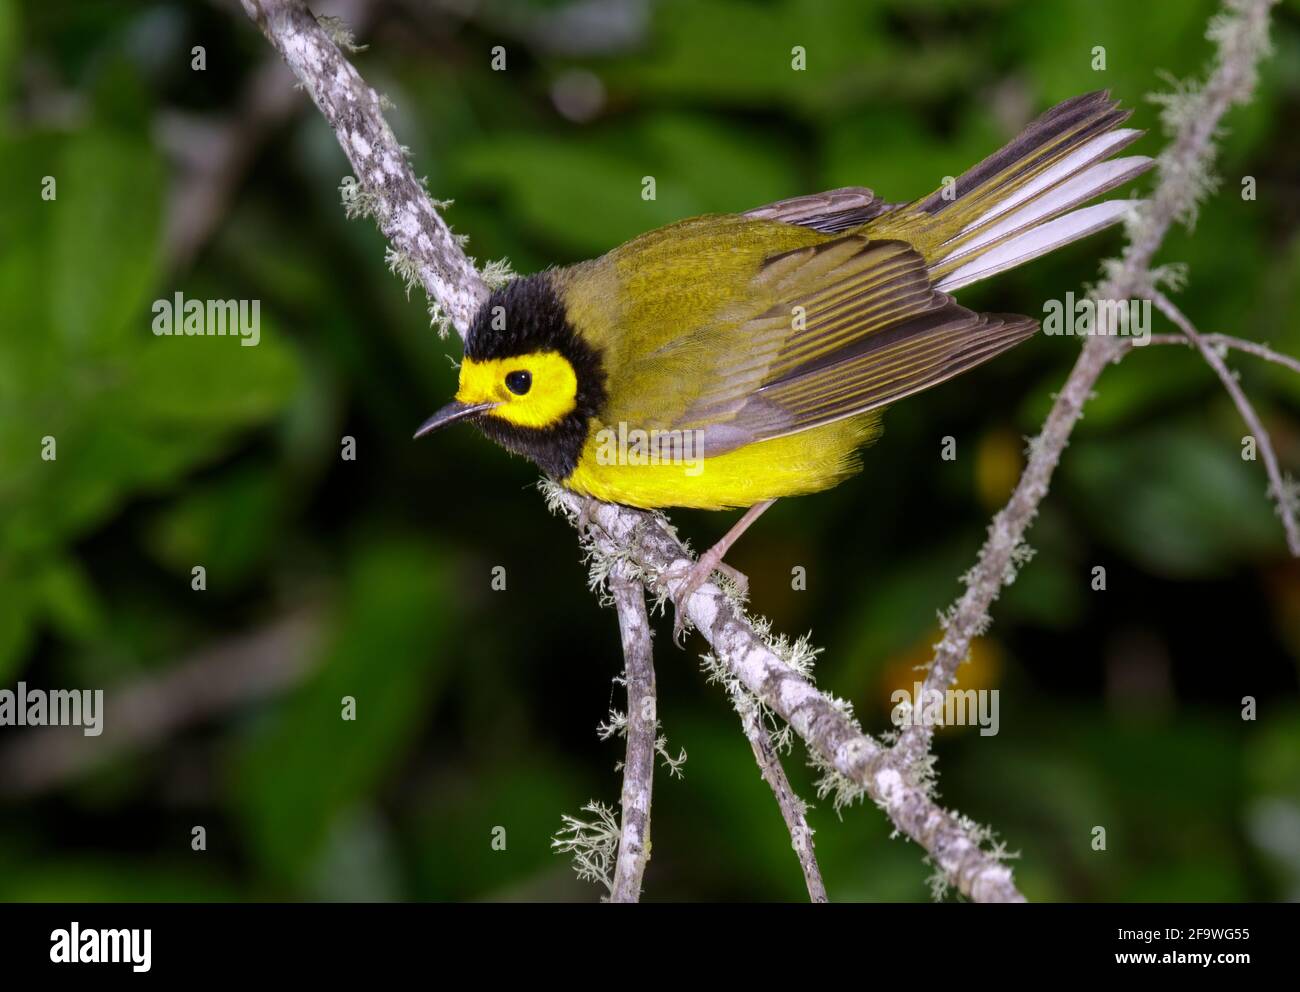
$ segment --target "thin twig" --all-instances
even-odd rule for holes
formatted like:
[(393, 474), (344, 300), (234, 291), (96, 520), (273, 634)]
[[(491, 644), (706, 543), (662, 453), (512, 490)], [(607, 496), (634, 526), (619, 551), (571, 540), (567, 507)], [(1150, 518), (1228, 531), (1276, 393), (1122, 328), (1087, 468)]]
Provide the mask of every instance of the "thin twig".
[(789, 782), (758, 705), (747, 693), (737, 689), (732, 692), (732, 701), (741, 719), (743, 729), (752, 749), (762, 777), (772, 790), (790, 835), (792, 847), (799, 861), (811, 902), (824, 904), (829, 901), (815, 853), (812, 829), (806, 818), (807, 805), (794, 791)]
[(1282, 521), (1291, 555), (1300, 557), (1300, 532), (1269, 435), (1234, 375), (1214, 348), (1196, 329), (1190, 320), (1161, 292), (1153, 288), (1150, 295), (1157, 308), (1176, 325), (1199, 350), (1203, 358), (1217, 374), (1255, 439), (1269, 479), (1271, 493)]
[(618, 568), (610, 575), (609, 590), (617, 612), (624, 656), (627, 705), (625, 726), (626, 746), (621, 797), (622, 812), (619, 845), (610, 898), (611, 902), (638, 902), (640, 895), (643, 875), (651, 853), (650, 824), (652, 791), (658, 722), (651, 632), (645, 604), (645, 594), (640, 582), (627, 576), (624, 569)]
[[(1151, 261), (1175, 221), (1193, 218), (1197, 201), (1209, 190), (1209, 166), (1214, 154), (1213, 139), (1223, 116), (1232, 105), (1249, 100), (1256, 76), (1256, 65), (1268, 52), (1267, 19), (1274, 0), (1227, 0), (1224, 12), (1213, 21), (1207, 34), (1217, 45), (1216, 65), (1202, 88), (1183, 92), (1173, 142), (1158, 158), (1158, 185), (1149, 199), (1137, 206), (1129, 228), (1129, 242), (1118, 261), (1107, 266), (1107, 277), (1093, 295), (1098, 299), (1121, 300), (1136, 296), (1152, 283)], [(986, 631), (991, 621), (989, 610), (1004, 586), (1012, 582), (1023, 555), (1023, 538), (1046, 494), (1055, 468), (1103, 369), (1128, 351), (1116, 336), (1100, 335), (1087, 339), (1038, 436), (1030, 443), (1028, 462), (1008, 503), (994, 516), (975, 564), (964, 577), (966, 591), (942, 617), (944, 636), (936, 647), (924, 685), (925, 696), (947, 690), (955, 681), (957, 669), (968, 656), (972, 639)], [(919, 720), (903, 731), (894, 749), (905, 764), (912, 765), (928, 754), (934, 728)]]
[[(1241, 351), (1282, 366), (1300, 375), (1300, 359), (1275, 351), (1260, 343), (1237, 337), (1221, 334), (1208, 334), (1202, 333), (1199, 338), (1212, 347)], [(1184, 334), (1153, 334), (1146, 340), (1149, 345), (1178, 345), (1195, 348), (1197, 343)], [(1142, 347), (1137, 344), (1137, 339), (1128, 339), (1129, 347)]]

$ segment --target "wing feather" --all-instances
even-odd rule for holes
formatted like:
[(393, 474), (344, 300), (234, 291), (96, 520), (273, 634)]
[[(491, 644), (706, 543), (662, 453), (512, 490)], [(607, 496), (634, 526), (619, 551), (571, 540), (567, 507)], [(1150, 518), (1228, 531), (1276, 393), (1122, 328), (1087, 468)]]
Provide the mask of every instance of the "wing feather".
[(793, 197), (747, 211), (743, 216), (807, 227), (828, 234), (838, 233), (859, 227), (887, 210), (889, 206), (866, 187), (845, 187), (818, 193)]
[(989, 359), (1033, 334), (1038, 322), (1026, 317), (976, 314), (936, 289), (923, 256), (902, 241), (873, 241), (861, 235), (849, 235), (771, 255), (754, 275), (751, 297), (758, 312), (740, 319), (715, 321), (647, 355), (619, 375), (639, 377), (637, 390), (610, 390), (615, 395), (660, 396), (683, 393), (674, 385), (691, 382), (691, 398), (673, 405), (673, 411), (651, 422), (626, 407), (609, 411), (611, 422), (629, 418), (632, 426), (657, 427), (665, 433), (664, 445), (674, 444), (681, 431), (703, 431), (706, 454), (716, 455), (748, 444), (806, 430), (869, 411), (948, 379)]

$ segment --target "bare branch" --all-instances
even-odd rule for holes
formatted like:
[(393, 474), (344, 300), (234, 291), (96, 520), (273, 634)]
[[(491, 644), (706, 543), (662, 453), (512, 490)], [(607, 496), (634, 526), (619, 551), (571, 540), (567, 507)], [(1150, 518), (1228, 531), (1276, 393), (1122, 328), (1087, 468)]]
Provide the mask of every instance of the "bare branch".
[(1270, 483), (1270, 493), (1277, 505), (1277, 511), (1282, 520), (1291, 554), (1300, 558), (1300, 532), (1269, 436), (1236, 378), (1215, 349), (1196, 329), (1189, 319), (1161, 292), (1153, 289), (1151, 296), (1156, 305), (1196, 346), (1204, 359), (1217, 374), (1255, 439), (1262, 457)]
[(610, 898), (611, 902), (638, 902), (644, 871), (650, 856), (650, 815), (658, 723), (651, 632), (645, 604), (645, 595), (640, 582), (628, 576), (624, 568), (617, 568), (610, 577), (609, 588), (617, 613), (625, 661), (625, 679), (627, 692), (626, 747), (621, 798), (622, 813), (619, 845)]
[[(1176, 126), (1172, 143), (1158, 158), (1159, 183), (1151, 198), (1138, 206), (1128, 226), (1129, 242), (1119, 259), (1105, 266), (1107, 277), (1093, 295), (1098, 299), (1119, 300), (1139, 295), (1153, 282), (1150, 262), (1175, 220), (1193, 218), (1197, 201), (1209, 190), (1215, 133), (1224, 114), (1232, 105), (1247, 101), (1254, 87), (1257, 63), (1268, 53), (1267, 13), (1275, 0), (1226, 0), (1224, 13), (1214, 19), (1206, 35), (1218, 45), (1214, 67), (1203, 87), (1182, 90), (1164, 120)], [(985, 631), (991, 622), (989, 610), (1004, 586), (1013, 581), (1023, 538), (1047, 493), (1053, 472), (1102, 370), (1128, 351), (1118, 337), (1103, 334), (1089, 337), (1057, 398), (1039, 435), (1030, 444), (1028, 462), (1008, 503), (994, 517), (976, 563), (964, 578), (967, 588), (955, 604), (941, 617), (944, 634), (935, 651), (925, 682), (925, 692), (944, 691), (954, 683), (957, 669), (968, 656), (972, 639)], [(914, 764), (928, 752), (934, 729), (920, 721), (905, 730), (894, 747), (905, 764)]]
[(793, 790), (785, 773), (778, 754), (763, 719), (759, 705), (746, 693), (737, 688), (731, 692), (733, 704), (740, 716), (745, 734), (750, 743), (762, 777), (772, 790), (790, 834), (792, 847), (799, 860), (811, 902), (826, 903), (828, 898), (814, 850), (813, 831), (806, 818), (807, 806)]

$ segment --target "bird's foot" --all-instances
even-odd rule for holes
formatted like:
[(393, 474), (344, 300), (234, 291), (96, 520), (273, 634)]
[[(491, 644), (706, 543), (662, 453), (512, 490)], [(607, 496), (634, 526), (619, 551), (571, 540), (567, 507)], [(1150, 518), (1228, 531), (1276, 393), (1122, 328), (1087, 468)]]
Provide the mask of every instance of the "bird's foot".
[(675, 612), (674, 640), (678, 641), (684, 636), (689, 601), (702, 585), (709, 581), (715, 571), (721, 572), (733, 582), (743, 599), (748, 594), (748, 580), (744, 573), (725, 563), (722, 558), (727, 548), (716, 545), (699, 558), (681, 580), (672, 595)]
[(723, 562), (724, 556), (750, 525), (776, 501), (772, 499), (757, 503), (750, 507), (736, 524), (721, 539), (702, 555), (682, 580), (672, 595), (676, 614), (673, 639), (678, 640), (685, 633), (686, 607), (691, 597), (710, 577), (715, 570), (723, 571), (735, 584), (742, 599), (748, 595), (748, 580), (743, 574)]

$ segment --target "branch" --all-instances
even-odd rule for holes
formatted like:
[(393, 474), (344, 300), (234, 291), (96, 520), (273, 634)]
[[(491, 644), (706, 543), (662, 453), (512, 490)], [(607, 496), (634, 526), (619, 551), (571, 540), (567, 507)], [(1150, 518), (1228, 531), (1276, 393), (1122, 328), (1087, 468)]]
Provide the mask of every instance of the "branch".
[[(1300, 359), (1277, 352), (1260, 343), (1228, 335), (1202, 333), (1199, 338), (1212, 347), (1242, 351), (1273, 363), (1278, 364), (1300, 375)], [(1151, 335), (1147, 343), (1154, 345), (1179, 345), (1197, 348), (1197, 343), (1182, 333), (1168, 335)], [(1137, 346), (1136, 339), (1129, 339), (1129, 347)]]
[[(1128, 226), (1129, 242), (1119, 259), (1105, 266), (1107, 277), (1093, 295), (1098, 299), (1121, 300), (1140, 294), (1158, 279), (1149, 264), (1175, 220), (1192, 221), (1198, 201), (1212, 188), (1210, 166), (1214, 153), (1214, 138), (1221, 118), (1232, 105), (1247, 102), (1254, 88), (1257, 64), (1268, 52), (1267, 18), (1274, 0), (1226, 0), (1224, 12), (1213, 20), (1206, 35), (1218, 45), (1214, 68), (1203, 88), (1182, 87), (1173, 98), (1164, 98), (1166, 125), (1174, 128), (1174, 140), (1158, 159), (1158, 184), (1150, 199), (1138, 205)], [(966, 591), (941, 618), (944, 636), (936, 648), (925, 682), (925, 694), (945, 690), (955, 682), (957, 668), (967, 658), (972, 639), (985, 632), (991, 621), (989, 610), (1004, 586), (1010, 584), (1024, 555), (1022, 540), (1047, 493), (1053, 472), (1101, 372), (1128, 350), (1118, 337), (1102, 334), (1087, 339), (1038, 436), (1029, 445), (1029, 460), (1008, 503), (991, 521), (987, 539), (972, 569), (964, 577)], [(916, 763), (928, 752), (934, 730), (920, 721), (906, 728), (894, 748), (906, 764)]]
[[(925, 849), (944, 880), (975, 901), (1022, 902), (1000, 847), (984, 850), (987, 832), (963, 817), (940, 808), (931, 797), (927, 762), (909, 766), (862, 731), (847, 705), (823, 694), (788, 662), (731, 599), (713, 582), (703, 583), (684, 605), (688, 618), (707, 640), (727, 677), (786, 721), (805, 742), (815, 763), (826, 772), (822, 794), (836, 793), (837, 807), (866, 795), (885, 811), (897, 828)], [(559, 486), (545, 486), (550, 507), (565, 513), (584, 532), (598, 557), (634, 565), (648, 590), (670, 597), (686, 580), (693, 561), (663, 517), (582, 498)]]
[(1237, 380), (1213, 346), (1199, 333), (1189, 319), (1159, 290), (1151, 289), (1151, 296), (1156, 305), (1187, 337), (1200, 351), (1203, 358), (1217, 374), (1257, 442), (1270, 483), (1270, 492), (1277, 505), (1277, 511), (1282, 520), (1289, 548), (1293, 556), (1300, 557), (1300, 529), (1297, 524), (1291, 498), (1282, 477), (1270, 438)]
[(305, 88), (336, 135), (357, 180), (359, 191), (353, 199), (355, 213), (372, 213), (390, 245), (389, 262), (394, 271), (411, 282), (420, 282), (431, 301), (434, 319), (447, 319), (464, 338), (475, 314), (489, 295), (487, 286), (436, 209), (422, 181), (416, 178), (407, 159), (407, 150), (398, 143), (383, 115), (383, 101), (343, 56), (329, 31), (308, 11), (302, 0), (241, 0), (246, 13), (257, 24)]
[(627, 575), (625, 569), (618, 569), (610, 576), (609, 590), (617, 612), (624, 655), (627, 696), (626, 747), (621, 798), (622, 815), (618, 851), (610, 898), (611, 903), (638, 902), (644, 871), (650, 856), (650, 812), (658, 725), (651, 634), (643, 590), (639, 582)]
[(806, 820), (807, 806), (793, 790), (783, 769), (778, 753), (762, 717), (762, 709), (756, 700), (738, 687), (732, 690), (732, 702), (740, 716), (745, 734), (750, 743), (762, 777), (772, 789), (791, 837), (791, 844), (799, 860), (811, 902), (824, 904), (829, 901), (816, 858), (812, 837), (814, 832)]

